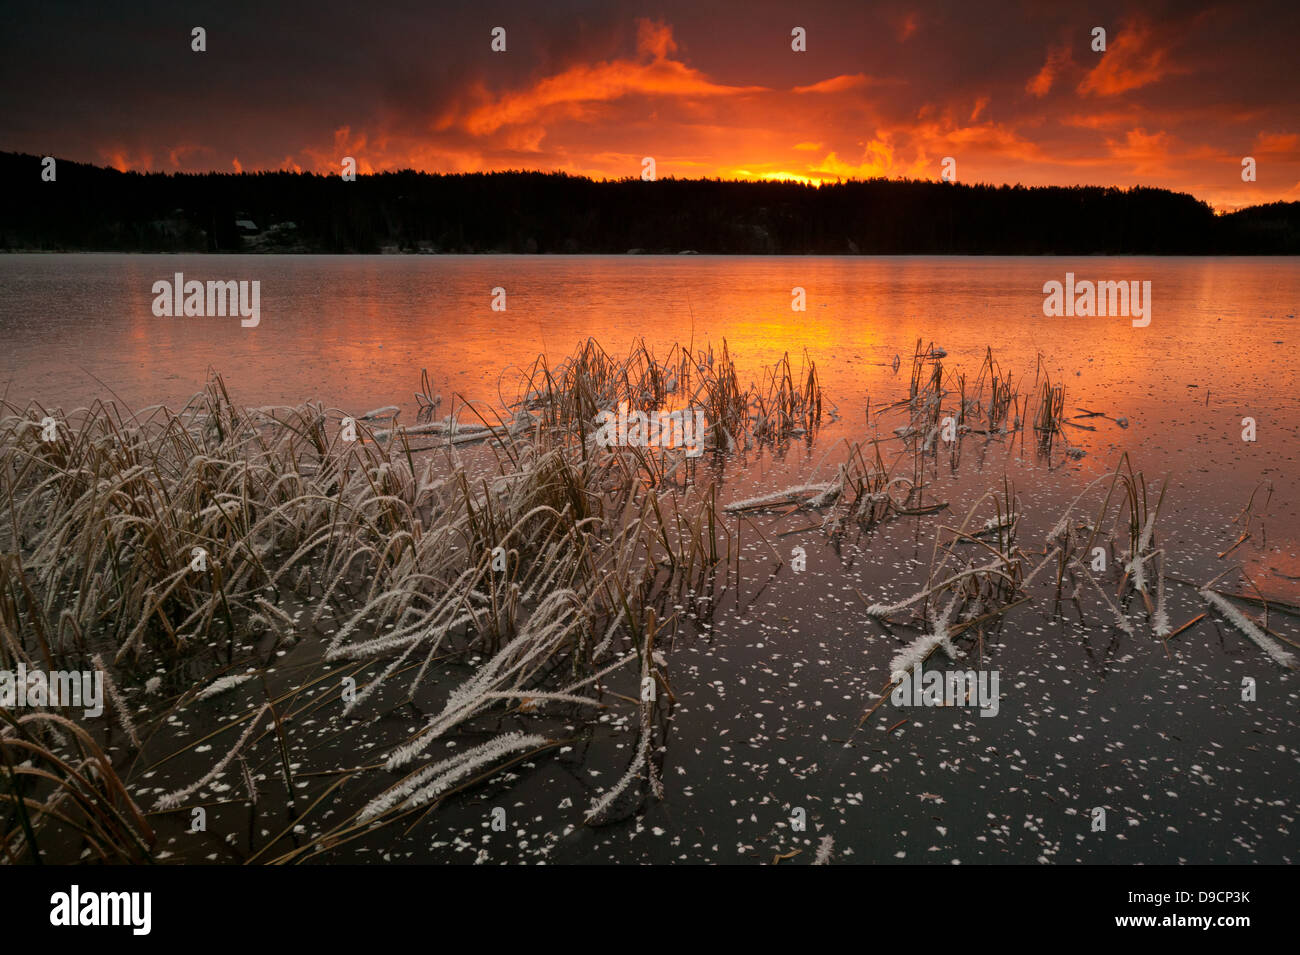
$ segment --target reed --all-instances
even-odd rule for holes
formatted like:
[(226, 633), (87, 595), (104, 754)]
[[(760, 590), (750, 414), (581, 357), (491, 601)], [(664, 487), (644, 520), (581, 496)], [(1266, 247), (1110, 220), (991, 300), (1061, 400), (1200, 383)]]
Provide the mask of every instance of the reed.
[[(639, 657), (647, 667), (655, 631), (674, 625), (675, 604), (720, 591), (740, 556), (711, 484), (697, 484), (694, 464), (659, 448), (600, 448), (590, 438), (595, 414), (624, 402), (639, 409), (702, 406), (709, 412), (712, 448), (779, 442), (819, 426), (824, 399), (814, 363), (784, 356), (744, 389), (724, 341), (719, 353), (674, 346), (661, 361), (642, 343), (617, 360), (591, 339), (553, 368), (543, 356), (521, 375), (517, 397), (495, 408), (455, 399), (443, 421), (432, 420), (441, 400), (422, 374), (416, 425), (402, 428), (395, 408), (354, 416), (313, 403), (294, 408), (241, 408), (218, 376), (179, 412), (157, 407), (134, 412), (103, 402), (66, 414), (37, 406), (0, 405), (0, 495), (8, 516), (0, 530), (0, 660), (67, 669), (89, 669), (97, 658), (134, 702), (156, 670), (194, 674), (198, 679), (172, 708), (137, 713), (139, 737), (122, 745), (139, 756), (173, 713), (242, 695), (251, 675), (261, 675), (273, 729), (248, 724), (226, 760), (271, 761), (293, 801), (295, 780), (289, 764), (300, 712), (268, 687), (257, 635), (272, 638), (268, 654), (312, 635), (321, 642), (321, 674), (346, 663), (378, 668), (351, 700), (334, 698), (344, 719), (391, 697), (390, 683), (410, 702), (447, 683), (451, 662), (477, 660), (470, 676), (448, 690), (442, 709), (385, 763), (434, 765), (499, 711), (544, 720), (555, 710), (577, 714), (606, 705), (590, 694)], [(121, 859), (149, 855), (135, 810), (117, 820), (71, 773), (99, 744), (67, 714), (41, 713), (0, 729), (5, 752), (40, 746), (65, 774), (6, 769), (4, 844), (10, 860), (33, 856), (36, 838)], [(383, 825), (412, 808), (408, 799), (377, 807), (349, 812), (315, 848), (337, 843), (353, 827)], [(179, 774), (178, 752), (145, 760), (176, 793), (198, 793), (196, 782)], [(134, 783), (106, 764), (96, 779), (116, 781), (100, 796), (121, 799)], [(60, 791), (96, 816), (91, 821), (49, 807)], [(520, 749), (501, 742), (481, 750), (505, 760)], [(58, 421), (56, 441), (44, 441), (44, 419)], [(659, 789), (652, 762), (641, 767), (653, 792)], [(431, 794), (456, 781), (433, 773)], [(668, 686), (662, 663), (652, 665), (653, 678)], [(489, 760), (456, 768), (490, 770)], [(468, 461), (456, 449), (481, 449)]]
[[(989, 351), (974, 380), (944, 369), (942, 349), (916, 342), (907, 397), (873, 410), (901, 427), (845, 443), (831, 478), (720, 505), (718, 481), (729, 453), (808, 440), (835, 414), (810, 355), (782, 355), (746, 385), (728, 346), (673, 345), (659, 358), (643, 341), (616, 357), (590, 338), (557, 363), (539, 355), (491, 405), (451, 394), (445, 416), (427, 373), (421, 375), (415, 424), (403, 426), (396, 408), (355, 416), (314, 403), (291, 408), (241, 408), (218, 375), (184, 408), (130, 411), (102, 401), (70, 413), (0, 402), (0, 666), (111, 670), (113, 709), (125, 736), (108, 745), (109, 720), (91, 727), (69, 712), (1, 713), (0, 852), (9, 862), (36, 859), (38, 850), (117, 862), (154, 857), (153, 820), (197, 800), (235, 760), (251, 795), (257, 772), (281, 778), (294, 814), (252, 855), (257, 861), (297, 862), (368, 837), (376, 828), (424, 818), (450, 797), (565, 743), (606, 708), (625, 705), (637, 738), (623, 776), (593, 796), (584, 818), (598, 825), (627, 802), (662, 794), (660, 740), (673, 702), (666, 646), (686, 609), (705, 618), (742, 589), (742, 533), (783, 560), (754, 519), (763, 511), (812, 511), (829, 534), (945, 510), (929, 493), (943, 417), (992, 444), (1021, 431), (1031, 399), (1016, 391)], [(1076, 500), (1034, 553), (1021, 545), (1022, 503), (1008, 483), (938, 530), (927, 578), (911, 598), (867, 608), (878, 621), (910, 613), (925, 638), (903, 649), (894, 662), (917, 667), (938, 648), (952, 653), (1035, 594), (1033, 581), (1052, 568), (1057, 601), (1092, 581), (1124, 627), (1133, 628), (1123, 604), (1137, 594), (1163, 640), (1163, 559), (1155, 534), (1164, 491), (1149, 504), (1146, 481), (1125, 459)], [(623, 405), (646, 412), (703, 407), (709, 426), (702, 460), (662, 448), (601, 446), (594, 437), (596, 415)], [(298, 753), (315, 745), (307, 725), (323, 719), (339, 751), (363, 754), (365, 734), (392, 713), (417, 714), (416, 728), (370, 763), (331, 766), (328, 784), (299, 788), (320, 776), (293, 768)], [(1061, 432), (1065, 390), (1039, 374), (1033, 427), (1049, 446)], [(1123, 575), (1113, 601), (1087, 563), (1095, 540), (1122, 550)], [(167, 745), (170, 719), (226, 711), (245, 705), (205, 736)], [(270, 673), (277, 653), (307, 645), (293, 679)], [(1107, 480), (1111, 483), (1097, 516), (1087, 523), (1075, 513)], [(132, 798), (146, 780), (166, 797), (143, 813)]]

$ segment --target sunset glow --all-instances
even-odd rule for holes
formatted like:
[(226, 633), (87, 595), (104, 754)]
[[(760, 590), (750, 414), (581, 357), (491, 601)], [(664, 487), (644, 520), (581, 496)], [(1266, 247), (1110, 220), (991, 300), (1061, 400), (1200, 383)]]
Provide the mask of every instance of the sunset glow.
[[(0, 149), (38, 151), (136, 171), (301, 170), (337, 175), (341, 156), (354, 156), (361, 174), (406, 168), (447, 173), (531, 168), (612, 179), (639, 176), (643, 157), (654, 157), (659, 177), (794, 181), (812, 184), (873, 177), (938, 179), (943, 158), (953, 157), (960, 182), (1161, 186), (1191, 193), (1222, 209), (1300, 197), (1300, 124), (1293, 85), (1285, 79), (1298, 22), (1294, 6), (1215, 5), (1191, 13), (1175, 8), (1115, 6), (1081, 15), (1017, 6), (1001, 18), (941, 3), (910, 8), (832, 3), (790, 10), (761, 4), (745, 23), (689, 5), (659, 4), (652, 15), (621, 5), (543, 19), (523, 5), (501, 4), (487, 10), (377, 16), (361, 25), (350, 11), (322, 11), (310, 32), (286, 15), (270, 14), (254, 34), (246, 23), (212, 19), (208, 52), (189, 51), (185, 23), (158, 23), (142, 38), (126, 24), (106, 24), (80, 69), (111, 69), (121, 76), (122, 90), (72, 82), (46, 89), (34, 59), (65, 45), (86, 23), (48, 14), (21, 27), (33, 41), (7, 59)], [(507, 32), (507, 51), (490, 50), (490, 30), (501, 23)], [(1242, 182), (1241, 163), (1249, 155), (1258, 161), (1258, 181)], [(1094, 21), (1107, 31), (1105, 52), (1092, 49)], [(790, 48), (793, 27), (806, 30), (806, 53)], [(133, 103), (131, 108), (96, 107), (97, 96)]]

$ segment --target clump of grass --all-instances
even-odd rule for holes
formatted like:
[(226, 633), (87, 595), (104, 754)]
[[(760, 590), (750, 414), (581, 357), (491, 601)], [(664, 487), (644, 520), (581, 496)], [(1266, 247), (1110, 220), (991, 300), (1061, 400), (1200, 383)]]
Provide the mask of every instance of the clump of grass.
[(544, 426), (585, 439), (601, 411), (616, 411), (622, 403), (633, 411), (648, 412), (700, 408), (708, 420), (709, 448), (726, 451), (755, 444), (776, 443), (814, 431), (822, 421), (825, 398), (814, 362), (805, 354), (797, 370), (787, 354), (762, 373), (761, 383), (743, 386), (725, 339), (716, 354), (711, 346), (692, 352), (690, 347), (675, 343), (661, 361), (642, 340), (622, 360), (612, 357), (593, 339), (589, 339), (554, 369), (543, 355), (522, 376), (518, 405), (536, 412)]
[[(593, 438), (596, 415), (624, 404), (641, 411), (705, 408), (712, 455), (810, 437), (833, 411), (811, 358), (782, 356), (745, 387), (729, 349), (673, 345), (661, 360), (642, 341), (618, 359), (590, 339), (554, 366), (544, 355), (519, 373), (517, 391), (494, 406), (454, 396), (445, 418), (433, 420), (442, 400), (422, 375), (416, 424), (406, 429), (384, 408), (385, 429), (321, 404), (247, 410), (233, 403), (219, 377), (178, 413), (157, 407), (134, 414), (102, 402), (69, 414), (0, 404), (0, 661), (25, 660), (51, 668), (114, 667), (114, 708), (138, 707), (117, 750), (135, 756), (129, 768), (108, 764), (105, 741), (63, 715), (2, 727), (8, 804), (0, 844), (13, 861), (60, 842), (111, 860), (149, 858), (153, 834), (128, 794), (151, 775), (156, 815), (181, 811), (238, 761), (250, 795), (258, 768), (283, 777), (293, 818), (252, 858), (287, 863), (330, 851), (401, 820), (417, 823), (449, 798), (562, 744), (604, 708), (630, 704), (638, 736), (623, 775), (593, 799), (584, 818), (594, 825), (616, 816), (619, 805), (663, 793), (656, 736), (673, 703), (662, 644), (672, 638), (682, 608), (716, 607), (741, 574), (741, 521), (763, 509), (819, 511), (828, 532), (946, 509), (927, 494), (944, 417), (994, 443), (1022, 430), (1029, 404), (988, 352), (975, 380), (944, 370), (942, 349), (916, 343), (908, 396), (876, 413), (906, 416), (895, 437), (850, 440), (832, 478), (721, 505), (717, 481), (677, 449), (601, 447)], [(1101, 593), (1121, 629), (1137, 633), (1126, 603), (1141, 599), (1158, 637), (1168, 637), (1162, 554), (1155, 533), (1164, 492), (1149, 506), (1146, 481), (1124, 458), (1114, 471), (1088, 486), (1044, 540), (1041, 554), (1020, 544), (1021, 502), (1009, 485), (980, 499), (960, 523), (940, 527), (925, 582), (911, 598), (868, 606), (872, 619), (922, 631), (891, 662), (912, 669), (938, 649), (957, 656), (1034, 593), (1034, 580), (1052, 569), (1057, 600), (1074, 599), (1088, 582)], [(395, 711), (417, 720), (373, 762), (328, 767), (331, 783), (304, 794), (290, 755), (308, 746), (305, 725), (323, 714), (341, 751), (363, 752), (364, 732)], [(249, 712), (219, 725), (222, 760), (197, 759), (196, 740), (168, 754), (154, 744), (176, 712), (242, 703)], [(305, 678), (287, 691), (268, 688), (269, 662), (280, 647), (312, 644)], [(1063, 423), (1064, 391), (1042, 375), (1033, 423), (1050, 451)], [(1104, 587), (1089, 563), (1096, 540), (1109, 545), (1116, 571)], [(1085, 523), (1074, 511), (1106, 479), (1111, 485), (1095, 519)], [(180, 691), (168, 702), (146, 690), (161, 669)], [(42, 422), (57, 419), (57, 440), (44, 441)], [(345, 440), (342, 418), (353, 417), (357, 440)], [(340, 681), (355, 677), (356, 692), (345, 696)]]
[[(38, 859), (48, 841), (51, 854), (62, 850), (71, 856), (61, 861), (142, 862), (150, 859), (156, 836), (102, 749), (85, 729), (72, 720), (51, 712), (36, 712), (17, 717), (0, 708), (0, 807), (6, 808), (10, 823), (0, 832), (0, 858), (7, 862)], [(60, 856), (52, 854), (49, 861), (59, 861)]]
[[(977, 410), (982, 410), (986, 421), (986, 426), (989, 433), (1003, 432), (1007, 430), (1007, 420), (1012, 409), (1018, 405), (1018, 395), (1012, 384), (1012, 376), (1008, 373), (1004, 375), (1000, 367), (994, 358), (991, 347), (986, 350), (986, 356), (980, 371), (978, 382), (981, 394), (983, 385), (986, 381), (989, 388), (989, 397), (986, 405), (977, 402)], [(1019, 413), (1012, 422), (1013, 428), (1018, 426)]]
[[(922, 634), (891, 660), (891, 680), (881, 697), (882, 703), (899, 672), (908, 673), (940, 648), (955, 659), (963, 650), (954, 638), (1034, 599), (1031, 585), (1046, 569), (1055, 568), (1055, 601), (1062, 601), (1067, 582), (1072, 586), (1068, 597), (1076, 602), (1083, 584), (1090, 584), (1112, 616), (1112, 624), (1131, 637), (1138, 636), (1137, 623), (1123, 606), (1134, 595), (1142, 600), (1153, 636), (1165, 642), (1173, 633), (1168, 618), (1163, 551), (1156, 546), (1156, 529), (1167, 481), (1152, 505), (1143, 473), (1134, 471), (1126, 453), (1113, 471), (1090, 482), (1065, 511), (1043, 540), (1041, 555), (1033, 557), (1016, 542), (1022, 507), (1008, 483), (1000, 495), (985, 494), (958, 527), (940, 527), (925, 585), (912, 596), (892, 603), (867, 603), (867, 614), (889, 630), (895, 616), (910, 611)], [(1108, 481), (1109, 486), (1096, 519), (1082, 523), (1075, 515), (1083, 499)], [(1108, 547), (1111, 560), (1105, 563), (1122, 569), (1113, 598), (1098, 581), (1095, 568)], [(992, 501), (994, 513), (977, 526), (971, 524), (977, 511)], [(1270, 641), (1259, 644), (1271, 654), (1278, 647)], [(1058, 399), (1052, 398), (1053, 408), (1044, 414), (1057, 416)], [(1255, 641), (1261, 635), (1242, 628)]]
[[(498, 732), (477, 750), (484, 758), (461, 763), (451, 752), (506, 713), (532, 721), (599, 711), (605, 685), (639, 660), (642, 676), (666, 684), (665, 661), (653, 650), (655, 634), (675, 627), (675, 606), (724, 591), (741, 554), (719, 510), (715, 485), (698, 486), (681, 450), (600, 447), (589, 439), (596, 413), (624, 402), (641, 409), (699, 406), (709, 409), (713, 448), (779, 442), (818, 427), (825, 400), (811, 359), (796, 369), (785, 355), (755, 385), (742, 389), (730, 354), (673, 347), (662, 362), (642, 343), (619, 361), (590, 340), (553, 369), (543, 355), (523, 376), (519, 397), (496, 408), (460, 401), (441, 422), (432, 420), (440, 401), (423, 375), (415, 427), (396, 426), (396, 408), (357, 417), (313, 403), (294, 408), (241, 408), (218, 377), (178, 413), (160, 407), (133, 413), (104, 402), (57, 417), (57, 440), (45, 441), (46, 408), (0, 405), (0, 496), (7, 514), (0, 536), (0, 657), (80, 670), (96, 660), (114, 668), (114, 710), (160, 669), (191, 685), (168, 709), (144, 708), (120, 745), (139, 760), (176, 711), (242, 699), (275, 650), (314, 634), (321, 647), (315, 686), (345, 665), (373, 671), (348, 699), (333, 691), (340, 737), (359, 729), (359, 717), (398, 695), (411, 705), (445, 693), (453, 662), (472, 667), (416, 735), (363, 775), (410, 766), (422, 783), (398, 800), (357, 802), (314, 839), (275, 859), (326, 850), (441, 800), (506, 762), (538, 750), (536, 732), (516, 746)], [(288, 755), (305, 707), (268, 695), (273, 731), (257, 715), (219, 729), (244, 728), (224, 760), (194, 775), (192, 746), (144, 762), (172, 794), (154, 812), (179, 812), (237, 758), (244, 769), (265, 760), (282, 769), (293, 805), (298, 806)], [(33, 817), (30, 799), (44, 805), (61, 785), (57, 776), (20, 771), (2, 833), (13, 859), (29, 853), (49, 817)], [(94, 738), (80, 726), (75, 741), (49, 723), (15, 724), (4, 745), (24, 747), (31, 732), (46, 726), (46, 758), (62, 760)], [(94, 851), (136, 859), (148, 849), (132, 824), (91, 831)], [(640, 713), (647, 754), (653, 720), (667, 693)], [(653, 759), (638, 768), (652, 794), (661, 791)], [(294, 813), (297, 826), (324, 812), (319, 800)], [(119, 798), (133, 785), (128, 775), (111, 790)], [(456, 450), (479, 446), (469, 461)], [(97, 809), (89, 793), (78, 804)]]
[(1065, 390), (1063, 385), (1053, 385), (1049, 378), (1043, 377), (1034, 423), (1034, 429), (1041, 444), (1049, 446), (1061, 432), (1064, 413)]

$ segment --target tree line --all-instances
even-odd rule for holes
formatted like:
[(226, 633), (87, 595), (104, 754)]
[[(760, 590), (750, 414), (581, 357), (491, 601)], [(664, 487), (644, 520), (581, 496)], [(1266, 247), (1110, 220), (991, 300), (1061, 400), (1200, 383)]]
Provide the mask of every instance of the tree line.
[(874, 179), (816, 186), (794, 182), (740, 182), (711, 179), (595, 180), (558, 173), (518, 171), (464, 174), (385, 172), (346, 182), (339, 177), (284, 171), (248, 173), (138, 173), (58, 160), (52, 182), (41, 181), (42, 157), (0, 152), (0, 174), (8, 187), (0, 211), (0, 250), (377, 253), (382, 252), (487, 253), (595, 253), (850, 254), (1295, 254), (1300, 251), (1300, 203), (1272, 203), (1221, 216), (1190, 195), (1148, 187), (1033, 187)]

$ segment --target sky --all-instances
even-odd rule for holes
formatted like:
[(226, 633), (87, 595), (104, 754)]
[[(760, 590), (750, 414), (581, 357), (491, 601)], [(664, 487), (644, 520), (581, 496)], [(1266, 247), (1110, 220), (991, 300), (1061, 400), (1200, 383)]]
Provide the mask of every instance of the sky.
[[(884, 2), (821, 0), (741, 3), (553, 0), (280, 3), (56, 2), (0, 4), (0, 148), (142, 171), (242, 171), (289, 169), (338, 174), (342, 157), (353, 156), (361, 173), (407, 168), (440, 173), (540, 168), (599, 178), (637, 177), (651, 156), (657, 176), (823, 181), (884, 176), (939, 179), (947, 157), (961, 183), (1156, 186), (1188, 192), (1222, 210), (1278, 200), (1300, 200), (1299, 2)], [(1243, 158), (1255, 159), (1256, 181), (1242, 181)], [(192, 50), (193, 27), (206, 31), (206, 51)], [(505, 52), (491, 49), (496, 26), (505, 29)], [(796, 27), (804, 29), (806, 51), (791, 49)], [(1096, 27), (1105, 29), (1105, 52), (1093, 50)]]

